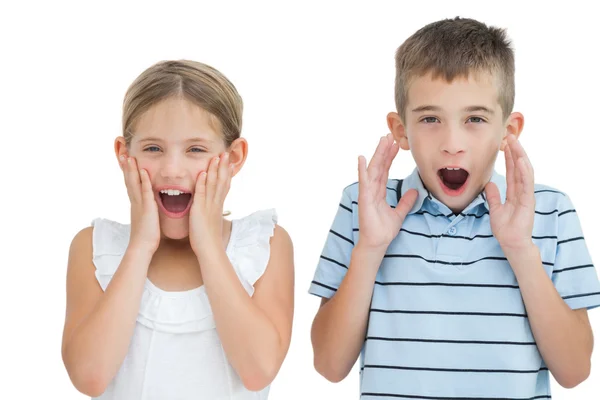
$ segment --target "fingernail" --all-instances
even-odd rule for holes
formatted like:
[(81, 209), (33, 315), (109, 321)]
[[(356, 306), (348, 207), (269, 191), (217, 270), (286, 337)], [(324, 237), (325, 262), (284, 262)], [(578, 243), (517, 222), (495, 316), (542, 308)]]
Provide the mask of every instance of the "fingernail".
[(123, 162), (125, 161), (125, 157), (124, 155), (120, 155), (119, 158), (120, 161)]
[(129, 157), (128, 156), (127, 161), (130, 165), (132, 163), (132, 159), (133, 158)]

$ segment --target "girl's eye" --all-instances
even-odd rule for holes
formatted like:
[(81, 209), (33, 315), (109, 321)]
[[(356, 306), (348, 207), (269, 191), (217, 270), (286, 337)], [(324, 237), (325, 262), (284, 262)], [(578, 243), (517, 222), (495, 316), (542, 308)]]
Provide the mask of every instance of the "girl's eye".
[(160, 148), (156, 146), (150, 146), (146, 148), (145, 147), (144, 151), (151, 152), (155, 152), (160, 151)]
[(436, 117), (426, 117), (421, 120), (421, 121), (426, 123), (429, 124), (435, 123), (439, 121)]
[(194, 147), (190, 149), (190, 152), (201, 153), (207, 152), (204, 149), (196, 147)]
[(479, 124), (480, 123), (486, 122), (483, 118), (479, 117), (471, 117), (467, 120), (470, 122)]

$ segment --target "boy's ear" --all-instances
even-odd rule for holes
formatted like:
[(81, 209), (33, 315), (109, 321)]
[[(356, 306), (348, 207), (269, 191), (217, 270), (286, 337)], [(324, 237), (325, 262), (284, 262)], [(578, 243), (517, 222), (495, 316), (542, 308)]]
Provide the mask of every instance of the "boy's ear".
[(409, 144), (404, 125), (398, 113), (394, 112), (390, 112), (387, 116), (387, 120), (388, 126), (395, 140), (403, 150), (410, 150)]
[(115, 139), (114, 146), (115, 154), (120, 167), (121, 167), (121, 163), (118, 161), (120, 156), (123, 155), (128, 158), (129, 153), (124, 136), (120, 136)]
[(513, 112), (507, 119), (505, 133), (501, 143), (501, 150), (505, 150), (504, 149), (507, 143), (507, 138), (510, 134), (514, 135), (517, 139), (519, 138), (524, 126), (524, 117), (521, 113), (517, 112)]

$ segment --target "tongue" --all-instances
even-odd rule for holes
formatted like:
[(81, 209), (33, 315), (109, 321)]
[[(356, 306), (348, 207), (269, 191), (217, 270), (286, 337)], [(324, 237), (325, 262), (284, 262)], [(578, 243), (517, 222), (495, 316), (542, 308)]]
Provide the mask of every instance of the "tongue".
[(469, 174), (463, 169), (455, 170), (441, 169), (441, 175), (445, 185), (454, 190), (455, 190), (461, 187), (465, 182)]
[(448, 183), (457, 184), (464, 184), (468, 176), (468, 174), (464, 169), (454, 170), (442, 169), (442, 176), (444, 180)]
[(191, 198), (191, 194), (181, 194), (176, 196), (172, 196), (161, 194), (161, 197), (163, 205), (167, 211), (175, 213), (179, 213), (185, 210)]

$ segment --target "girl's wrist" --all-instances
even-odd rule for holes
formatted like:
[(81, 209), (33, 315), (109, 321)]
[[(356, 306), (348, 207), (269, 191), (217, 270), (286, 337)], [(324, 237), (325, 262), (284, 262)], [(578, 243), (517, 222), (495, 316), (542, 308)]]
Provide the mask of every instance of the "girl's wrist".
[(136, 257), (148, 258), (150, 261), (153, 256), (156, 250), (153, 246), (150, 246), (146, 244), (137, 242), (130, 242), (127, 248), (126, 253)]

